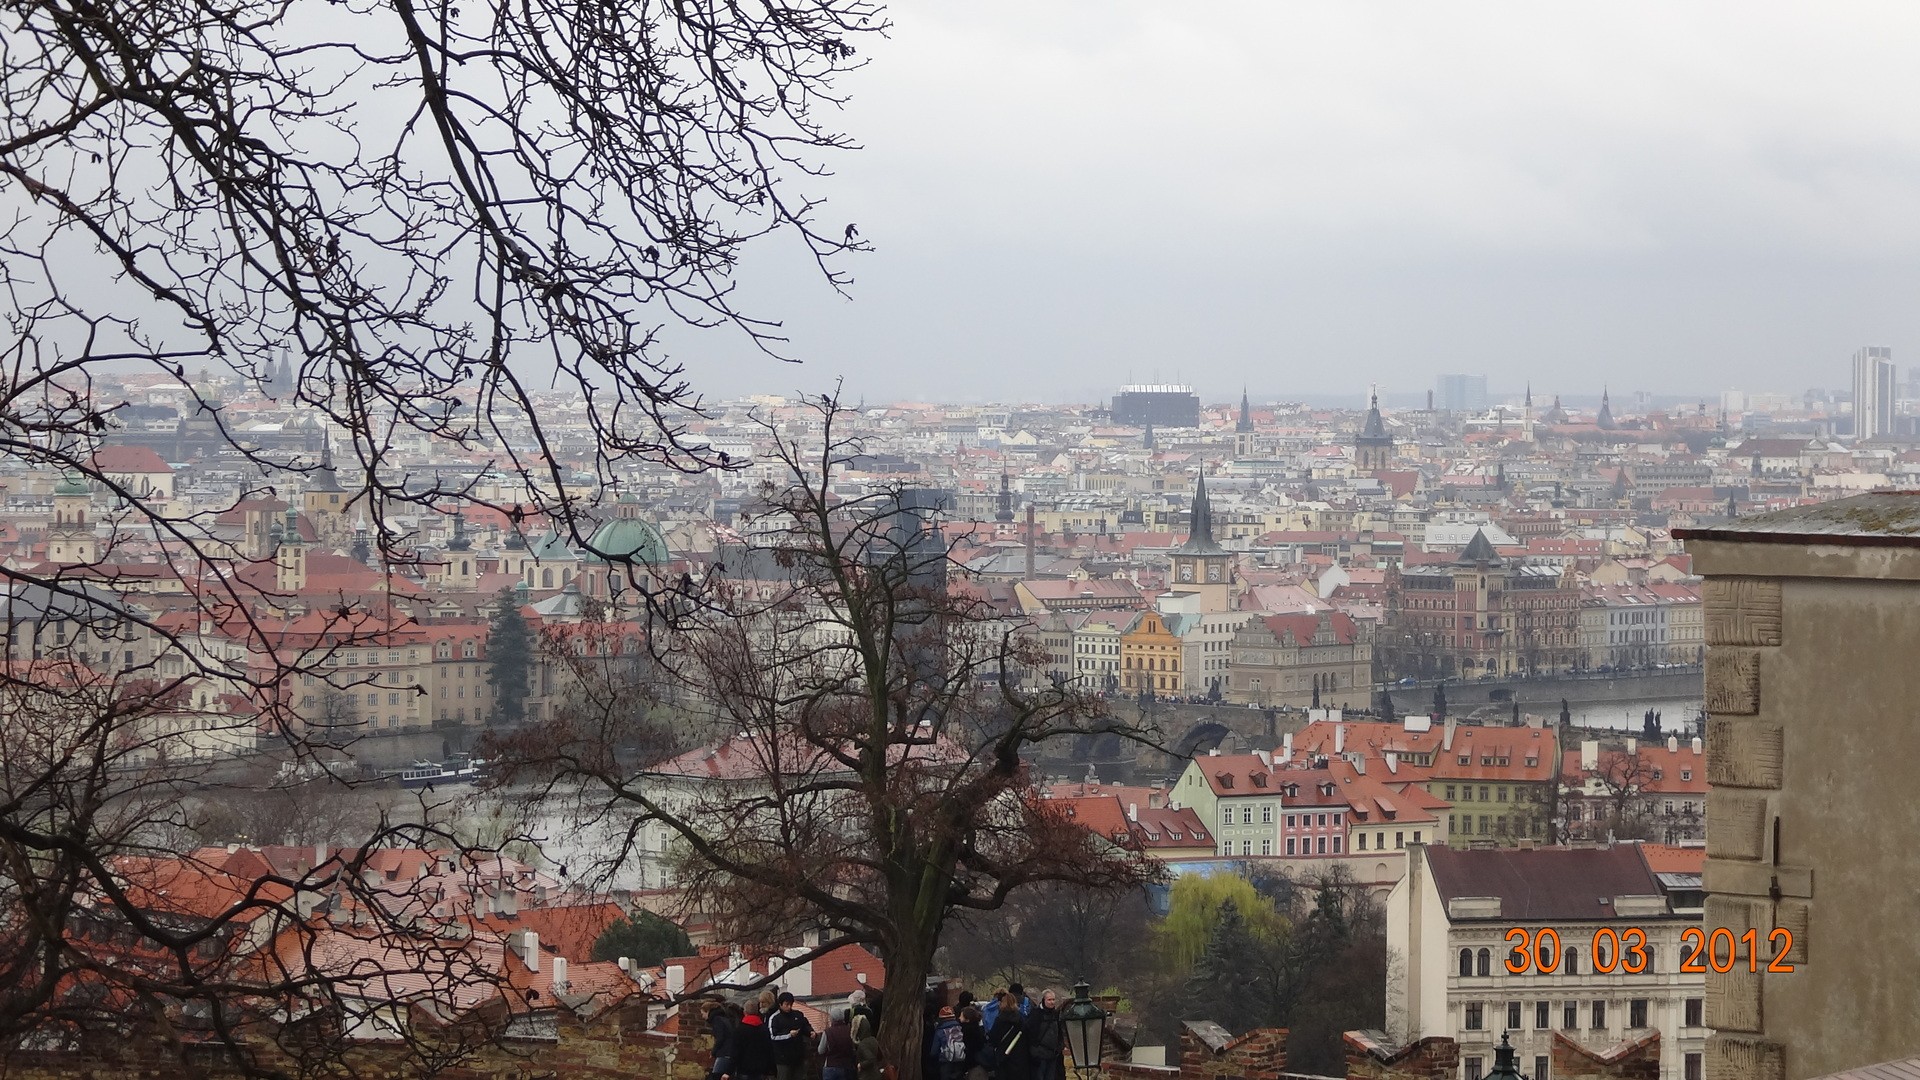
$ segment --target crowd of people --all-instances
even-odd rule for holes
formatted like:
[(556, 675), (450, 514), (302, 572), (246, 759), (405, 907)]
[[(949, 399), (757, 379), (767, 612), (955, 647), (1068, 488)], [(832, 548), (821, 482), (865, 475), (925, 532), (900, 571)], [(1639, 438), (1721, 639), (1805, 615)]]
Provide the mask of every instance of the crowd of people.
[[(831, 1012), (826, 1030), (818, 1032), (790, 993), (763, 992), (750, 1008), (731, 1002), (712, 1002), (704, 1013), (713, 1044), (713, 1061), (708, 1080), (805, 1080), (809, 1054), (820, 1057), (822, 1080), (886, 1080), (877, 1037), (881, 992), (856, 991), (847, 1004)], [(923, 1074), (929, 1080), (1061, 1080), (1064, 1043), (1059, 994), (1049, 989), (1033, 1000), (1017, 982), (981, 1000), (962, 990), (950, 1002), (941, 993), (929, 992), (926, 1003)]]

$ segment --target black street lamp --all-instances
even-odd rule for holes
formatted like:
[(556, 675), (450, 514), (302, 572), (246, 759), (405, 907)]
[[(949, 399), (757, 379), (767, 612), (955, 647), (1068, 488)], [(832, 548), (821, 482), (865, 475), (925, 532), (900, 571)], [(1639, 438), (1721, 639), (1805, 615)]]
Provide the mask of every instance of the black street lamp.
[(1076, 1072), (1083, 1080), (1099, 1071), (1103, 1047), (1104, 1025), (1108, 1014), (1089, 998), (1089, 984), (1083, 979), (1074, 985), (1074, 998), (1061, 1017)]
[(1526, 1080), (1517, 1070), (1517, 1051), (1510, 1046), (1507, 1033), (1503, 1032), (1500, 1045), (1495, 1048), (1493, 1070), (1485, 1076), (1484, 1080)]

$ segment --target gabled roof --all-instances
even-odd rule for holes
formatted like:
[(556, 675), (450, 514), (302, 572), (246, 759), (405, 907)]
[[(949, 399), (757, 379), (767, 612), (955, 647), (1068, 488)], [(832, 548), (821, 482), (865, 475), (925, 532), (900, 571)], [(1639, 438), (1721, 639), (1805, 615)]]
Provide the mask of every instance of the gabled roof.
[(1501, 559), (1484, 530), (1484, 528), (1476, 531), (1456, 560), (1456, 564), (1469, 564), (1486, 563), (1496, 565), (1500, 563)]

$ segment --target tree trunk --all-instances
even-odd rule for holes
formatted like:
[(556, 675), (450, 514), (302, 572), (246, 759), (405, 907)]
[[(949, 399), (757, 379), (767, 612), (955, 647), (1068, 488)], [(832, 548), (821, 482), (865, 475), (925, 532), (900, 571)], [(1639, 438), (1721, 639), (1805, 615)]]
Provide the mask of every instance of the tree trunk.
[(910, 926), (902, 926), (903, 931), (921, 940), (904, 940), (893, 943), (886, 954), (886, 977), (878, 1035), (881, 1061), (887, 1067), (890, 1080), (921, 1080), (925, 1015), (925, 987), (933, 951), (937, 944), (937, 934), (922, 935)]

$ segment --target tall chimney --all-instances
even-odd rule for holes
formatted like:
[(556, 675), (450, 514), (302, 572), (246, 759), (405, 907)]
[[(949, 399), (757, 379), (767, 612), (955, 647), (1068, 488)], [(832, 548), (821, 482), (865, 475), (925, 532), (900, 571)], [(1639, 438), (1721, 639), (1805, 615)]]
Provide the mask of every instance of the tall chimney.
[(668, 997), (679, 997), (685, 989), (685, 967), (680, 965), (670, 965), (665, 968), (665, 980)]
[(1033, 580), (1035, 575), (1035, 527), (1036, 516), (1034, 503), (1029, 502), (1026, 507), (1025, 526), (1025, 576), (1027, 580)]
[(569, 985), (567, 966), (567, 961), (564, 957), (556, 956), (552, 962), (552, 985), (555, 992), (567, 992)]
[(1338, 755), (1344, 752), (1345, 734), (1345, 729), (1344, 724), (1336, 724), (1334, 732), (1334, 754)]
[(1669, 735), (1667, 739), (1667, 750), (1671, 753), (1677, 753), (1679, 749), (1679, 741), (1677, 735)]
[(538, 932), (526, 929), (519, 934), (516, 943), (516, 950), (530, 971), (537, 973), (540, 969), (540, 948)]
[(1697, 736), (1691, 739), (1691, 751), (1693, 755), (1698, 756), (1703, 752), (1703, 740)]
[(1127, 810), (1128, 821), (1137, 823), (1138, 819), (1138, 803), (1129, 803)]
[(1580, 761), (1582, 770), (1591, 770), (1598, 767), (1598, 758), (1599, 744), (1597, 740), (1583, 740), (1580, 745)]
[(1283, 736), (1282, 745), (1282, 760), (1290, 762), (1293, 756), (1293, 733), (1289, 732)]

